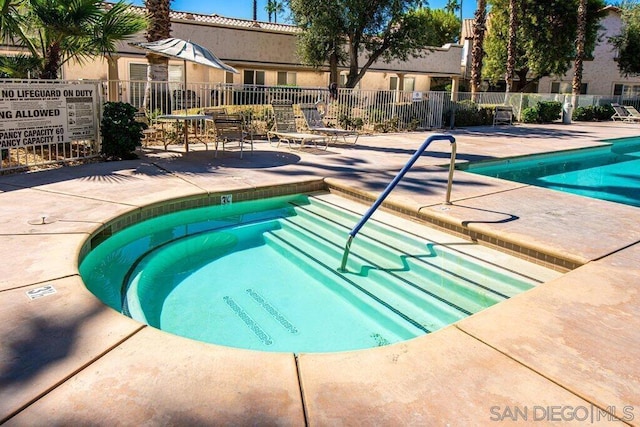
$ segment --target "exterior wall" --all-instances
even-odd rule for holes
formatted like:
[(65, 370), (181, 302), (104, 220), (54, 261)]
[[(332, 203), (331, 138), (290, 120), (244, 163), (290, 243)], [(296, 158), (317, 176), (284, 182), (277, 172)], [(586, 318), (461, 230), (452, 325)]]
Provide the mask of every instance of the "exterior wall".
[[(277, 85), (277, 71), (296, 72), (296, 86), (317, 87), (326, 87), (329, 83), (328, 68), (324, 67), (318, 70), (302, 65), (296, 55), (296, 27), (277, 25), (209, 16), (177, 13), (182, 19), (172, 19), (172, 37), (196, 41), (209, 49), (224, 62), (235, 67), (241, 73), (233, 76), (233, 84), (243, 84), (243, 70), (259, 70), (265, 72), (265, 85)], [(416, 79), (416, 90), (428, 90), (429, 76), (454, 76), (460, 74), (460, 62), (462, 46), (454, 45), (447, 45), (440, 48), (435, 48), (422, 58), (414, 58), (405, 62), (395, 61), (388, 64), (381, 62), (374, 63), (358, 86), (362, 89), (382, 90), (389, 89), (389, 73), (401, 73)], [(130, 80), (129, 64), (134, 63), (146, 64), (145, 52), (122, 42), (119, 47), (118, 73), (121, 80)], [(225, 83), (225, 72), (189, 63), (187, 67), (188, 82), (207, 83)], [(71, 65), (65, 68), (65, 76), (71, 78), (107, 78), (107, 61), (96, 61), (91, 67)], [(230, 24), (211, 23), (212, 20), (231, 22)], [(142, 33), (134, 40), (145, 41)], [(182, 65), (181, 61), (170, 61), (171, 64)], [(366, 58), (361, 58), (360, 63), (366, 62)], [(417, 82), (422, 82), (420, 89)]]
[[(619, 34), (622, 24), (620, 14), (616, 9), (610, 8), (607, 16), (600, 21), (603, 28), (601, 35), (601, 41), (594, 50), (593, 54), (594, 60), (584, 62), (582, 82), (587, 84), (587, 94), (592, 95), (613, 95), (614, 84), (640, 85), (640, 77), (622, 77), (617, 67), (613, 46), (607, 42), (609, 37)], [(544, 78), (540, 80), (538, 92), (543, 93), (547, 93), (551, 92), (551, 86), (553, 82), (561, 82), (566, 83), (571, 87), (574, 71), (573, 65), (570, 70), (561, 78)]]

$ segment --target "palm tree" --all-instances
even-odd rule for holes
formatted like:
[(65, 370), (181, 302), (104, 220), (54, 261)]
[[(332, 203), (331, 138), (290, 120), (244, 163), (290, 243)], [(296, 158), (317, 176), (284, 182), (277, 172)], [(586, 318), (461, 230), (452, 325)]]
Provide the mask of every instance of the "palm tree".
[(476, 93), (478, 92), (481, 81), (482, 64), (484, 53), (483, 49), (484, 35), (486, 28), (486, 0), (477, 0), (477, 8), (475, 13), (473, 31), (472, 59), (471, 70), (471, 87), (472, 99), (475, 100)]
[(505, 80), (506, 84), (505, 97), (505, 102), (506, 104), (508, 95), (512, 90), (516, 56), (516, 34), (518, 26), (518, 13), (517, 0), (509, 0), (509, 28), (508, 33), (507, 56), (506, 71)]
[(24, 0), (0, 0), (0, 36), (2, 40), (13, 41), (18, 41), (15, 39), (22, 39), (26, 37), (23, 32), (24, 24), (24, 10), (25, 4)]
[[(149, 25), (147, 30), (146, 39), (150, 42), (161, 40), (170, 37), (171, 30), (170, 13), (170, 0), (145, 0), (145, 5), (148, 12)], [(147, 81), (168, 81), (168, 58), (163, 56), (152, 53), (147, 53), (146, 56), (149, 64), (147, 76)]]
[(275, 0), (268, 0), (265, 9), (266, 10), (268, 14), (268, 18), (269, 22), (272, 22), (272, 15), (274, 18), (274, 22), (278, 23), (277, 22), (277, 17), (278, 13), (282, 13), (284, 11), (284, 7), (282, 2)]
[[(574, 65), (574, 75), (572, 83), (572, 94), (574, 98), (581, 94), (583, 63), (585, 55), (586, 28), (587, 14), (587, 0), (579, 0), (578, 11), (578, 21), (576, 43), (576, 55)], [(576, 103), (575, 98), (572, 102), (575, 106)]]
[(116, 4), (106, 11), (101, 0), (26, 0), (23, 10), (17, 10), (25, 15), (20, 20), (22, 29), (14, 34), (39, 65), (34, 73), (45, 79), (57, 79), (60, 68), (67, 62), (71, 60), (83, 61), (97, 55), (110, 55), (115, 52), (117, 42), (128, 38), (143, 29), (146, 24), (144, 18), (130, 11), (128, 6), (123, 3)]

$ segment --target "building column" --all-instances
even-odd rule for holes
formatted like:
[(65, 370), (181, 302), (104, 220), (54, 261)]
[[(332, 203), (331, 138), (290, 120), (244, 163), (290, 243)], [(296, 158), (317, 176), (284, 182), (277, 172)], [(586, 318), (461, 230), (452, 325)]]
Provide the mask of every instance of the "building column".
[(426, 82), (424, 92), (428, 92), (432, 89), (430, 87), (431, 85), (431, 80), (432, 80), (430, 76), (427, 76), (426, 78)]
[(460, 81), (460, 77), (458, 76), (452, 76), (451, 81), (452, 85), (451, 92), (451, 101), (457, 101)]
[(120, 83), (118, 65), (119, 56), (107, 56), (108, 68), (107, 81), (108, 79), (108, 100), (112, 102), (117, 102), (120, 100), (119, 87)]

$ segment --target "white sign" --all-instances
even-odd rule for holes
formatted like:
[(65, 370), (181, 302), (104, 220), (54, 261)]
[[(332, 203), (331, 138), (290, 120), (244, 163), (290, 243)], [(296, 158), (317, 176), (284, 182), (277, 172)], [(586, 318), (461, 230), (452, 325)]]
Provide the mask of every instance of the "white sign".
[(87, 139), (95, 139), (97, 127), (95, 109), (97, 99), (96, 86), (89, 84), (28, 84), (11, 83), (3, 85), (0, 91), (0, 148), (9, 148), (68, 142), (72, 140)]
[(41, 287), (35, 288), (28, 291), (26, 293), (29, 298), (29, 299), (33, 300), (56, 293), (57, 292), (55, 288), (51, 285), (47, 285)]
[(412, 94), (412, 100), (415, 102), (424, 100), (423, 99), (423, 92), (415, 91)]

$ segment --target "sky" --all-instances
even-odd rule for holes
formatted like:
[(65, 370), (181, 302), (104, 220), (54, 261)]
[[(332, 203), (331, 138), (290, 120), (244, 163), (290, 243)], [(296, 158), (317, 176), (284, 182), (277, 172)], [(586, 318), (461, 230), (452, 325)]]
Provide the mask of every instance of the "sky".
[[(228, 17), (247, 19), (253, 19), (253, 0), (172, 0), (171, 5), (172, 10), (204, 14), (216, 14)], [(472, 18), (475, 11), (476, 0), (462, 0), (463, 8), (463, 18)], [(268, 16), (265, 7), (268, 0), (258, 0), (258, 20), (263, 21), (268, 21)], [(446, 0), (429, 0), (428, 5), (431, 9), (444, 8), (447, 2)], [(139, 6), (143, 6), (143, 0), (133, 0), (132, 3)], [(278, 16), (278, 22), (286, 23), (286, 16)], [(289, 13), (285, 10), (285, 15)]]

